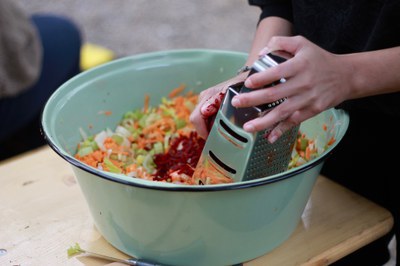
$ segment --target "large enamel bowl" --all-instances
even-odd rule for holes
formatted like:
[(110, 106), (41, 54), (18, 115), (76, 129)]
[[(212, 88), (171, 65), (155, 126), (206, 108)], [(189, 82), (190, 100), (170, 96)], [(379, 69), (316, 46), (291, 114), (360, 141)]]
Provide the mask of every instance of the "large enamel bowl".
[[(126, 111), (143, 107), (144, 94), (149, 94), (153, 105), (158, 105), (160, 99), (182, 83), (197, 92), (230, 78), (245, 62), (246, 54), (228, 51), (208, 50), (174, 50), (130, 56), (113, 61), (79, 74), (61, 86), (48, 100), (42, 115), (42, 131), (51, 148), (70, 164), (86, 200), (96, 227), (110, 244), (129, 255), (171, 265), (229, 265), (251, 260), (270, 251), (289, 238), (298, 224), (313, 187), (324, 161), (341, 140), (347, 129), (350, 120), (344, 111), (332, 109), (302, 123), (301, 128), (309, 137), (317, 138), (320, 145), (325, 145), (332, 136), (337, 140), (322, 155), (302, 166), (280, 174), (245, 182), (221, 185), (190, 186), (153, 182), (105, 172), (84, 165), (73, 157), (77, 144), (81, 140), (80, 127), (90, 135), (109, 127), (113, 129)], [(104, 111), (111, 111), (111, 115), (104, 115)], [(329, 130), (324, 130), (322, 125), (328, 125)]]

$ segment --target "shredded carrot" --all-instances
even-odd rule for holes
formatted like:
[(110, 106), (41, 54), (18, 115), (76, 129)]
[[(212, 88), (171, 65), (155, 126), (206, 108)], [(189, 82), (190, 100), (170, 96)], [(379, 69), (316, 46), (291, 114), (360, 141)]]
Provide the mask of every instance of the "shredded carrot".
[(128, 173), (133, 172), (137, 170), (137, 165), (135, 164), (131, 164), (127, 166), (126, 165), (125, 172)]
[(173, 98), (182, 92), (186, 87), (186, 85), (182, 84), (179, 85), (179, 86), (175, 88), (170, 92), (168, 96), (169, 98)]
[(190, 116), (191, 110), (187, 109), (184, 104), (185, 100), (185, 98), (183, 97), (177, 97), (174, 102), (175, 106), (180, 108), (178, 108), (176, 109), (176, 113), (178, 117), (184, 119), (188, 119)]
[(151, 125), (143, 129), (143, 134), (157, 133), (163, 136), (164, 136), (166, 132), (170, 130), (175, 131), (175, 123), (173, 119), (169, 117), (164, 117), (161, 119), (156, 121)]
[(327, 145), (330, 146), (331, 145), (336, 141), (334, 137), (332, 136), (328, 142)]
[(105, 155), (105, 152), (104, 152), (100, 150), (97, 150), (92, 153), (92, 158), (98, 162), (102, 162)]
[(98, 164), (101, 163), (102, 163), (106, 153), (104, 151), (98, 150), (96, 150), (91, 153), (82, 157), (77, 154), (75, 156), (77, 159), (93, 167), (97, 168)]
[(112, 115), (112, 111), (108, 110), (103, 110), (105, 111), (99, 111), (98, 114), (102, 114), (103, 115), (108, 116)]
[(146, 113), (148, 111), (149, 105), (150, 97), (147, 93), (145, 96), (144, 103), (143, 111)]

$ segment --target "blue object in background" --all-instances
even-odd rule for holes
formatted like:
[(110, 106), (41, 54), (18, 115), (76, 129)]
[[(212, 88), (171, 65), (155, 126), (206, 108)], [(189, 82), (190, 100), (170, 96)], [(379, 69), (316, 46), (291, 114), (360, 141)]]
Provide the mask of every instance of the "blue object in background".
[(79, 27), (69, 18), (56, 15), (42, 14), (32, 15), (32, 20), (39, 32), (43, 48), (43, 57), (41, 74), (37, 82), (28, 90), (15, 97), (0, 99), (0, 108), (1, 124), (0, 137), (0, 160), (10, 157), (17, 154), (40, 146), (46, 143), (40, 133), (40, 117), (42, 109), (48, 98), (59, 86), (72, 77), (80, 72), (80, 51), (82, 43), (81, 33)]

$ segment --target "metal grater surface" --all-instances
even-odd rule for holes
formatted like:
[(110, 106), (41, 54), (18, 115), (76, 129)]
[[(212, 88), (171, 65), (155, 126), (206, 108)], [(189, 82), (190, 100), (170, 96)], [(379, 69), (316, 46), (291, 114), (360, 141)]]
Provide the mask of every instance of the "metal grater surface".
[(294, 143), (297, 137), (299, 126), (296, 126), (291, 129), (283, 134), (275, 143), (271, 144), (265, 139), (265, 134), (257, 133), (255, 143), (251, 154), (251, 158), (249, 161), (242, 180), (249, 180), (272, 175), (283, 172), (283, 171), (287, 170), (289, 164)]

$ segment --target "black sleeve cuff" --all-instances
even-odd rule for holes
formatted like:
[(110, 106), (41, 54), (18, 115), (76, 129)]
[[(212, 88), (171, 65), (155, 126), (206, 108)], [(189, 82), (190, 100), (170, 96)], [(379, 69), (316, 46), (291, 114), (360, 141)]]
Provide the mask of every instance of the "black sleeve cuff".
[(274, 16), (280, 17), (287, 20), (291, 22), (293, 22), (292, 8), (291, 1), (285, 0), (248, 0), (249, 4), (253, 6), (257, 6), (260, 7), (261, 11), (259, 21), (267, 17)]

